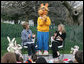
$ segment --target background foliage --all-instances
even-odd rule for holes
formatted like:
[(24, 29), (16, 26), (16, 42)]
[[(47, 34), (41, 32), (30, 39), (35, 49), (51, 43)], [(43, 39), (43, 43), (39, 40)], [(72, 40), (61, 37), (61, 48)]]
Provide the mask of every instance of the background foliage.
[[(65, 25), (66, 32), (67, 36), (65, 42), (65, 48), (64, 52), (62, 51), (59, 52), (64, 53), (70, 53), (70, 48), (74, 46), (74, 45), (78, 45), (80, 48), (80, 50), (83, 50), (83, 26), (78, 26), (74, 25), (74, 26)], [(16, 25), (7, 24), (3, 23), (1, 23), (1, 56), (6, 52), (8, 51), (6, 50), (8, 46), (8, 42), (7, 37), (8, 35), (11, 39), (15, 37), (17, 42), (17, 43), (21, 44), (21, 33), (22, 29), (23, 29), (21, 25), (16, 24)], [(49, 28), (51, 29), (50, 30), (49, 34), (50, 32), (49, 36), (50, 34), (49, 40), (49, 44), (50, 42), (50, 38), (53, 34), (55, 31), (56, 29), (57, 31), (57, 27), (56, 25), (54, 29)], [(36, 26), (34, 27), (30, 27), (30, 28), (34, 34), (37, 34), (37, 31)], [(26, 51), (22, 51), (23, 53), (27, 53), (27, 49)], [(51, 50), (48, 51), (51, 53)], [(50, 25), (50, 27), (51, 27), (51, 26)]]

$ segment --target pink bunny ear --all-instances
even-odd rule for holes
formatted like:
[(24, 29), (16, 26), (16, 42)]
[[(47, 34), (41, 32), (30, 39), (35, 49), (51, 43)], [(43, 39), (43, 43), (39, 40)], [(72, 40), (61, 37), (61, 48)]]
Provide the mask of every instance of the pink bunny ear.
[(43, 4), (42, 2), (41, 7), (45, 5)]
[(45, 6), (48, 7), (48, 3), (46, 3)]

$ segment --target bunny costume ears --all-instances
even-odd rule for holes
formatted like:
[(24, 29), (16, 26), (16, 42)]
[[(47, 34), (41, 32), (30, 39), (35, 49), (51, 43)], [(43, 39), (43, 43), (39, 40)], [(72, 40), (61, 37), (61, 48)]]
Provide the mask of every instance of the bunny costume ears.
[(47, 2), (44, 6), (43, 2), (40, 6), (40, 9), (44, 9), (48, 11), (49, 11), (48, 7), (48, 3)]

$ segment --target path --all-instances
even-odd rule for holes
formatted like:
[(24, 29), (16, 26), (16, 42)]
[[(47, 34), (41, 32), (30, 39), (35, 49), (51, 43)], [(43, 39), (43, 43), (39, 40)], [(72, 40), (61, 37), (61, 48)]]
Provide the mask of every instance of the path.
[[(62, 53), (59, 58), (60, 60), (63, 59), (67, 58), (70, 59), (74, 60), (73, 55), (71, 54), (66, 54), (62, 55)], [(49, 54), (49, 56), (42, 56), (43, 57), (48, 61), (49, 59), (53, 59), (52, 54)], [(23, 54), (24, 62), (28, 59), (28, 55), (27, 54)], [(37, 56), (40, 57), (41, 57), (41, 56)]]

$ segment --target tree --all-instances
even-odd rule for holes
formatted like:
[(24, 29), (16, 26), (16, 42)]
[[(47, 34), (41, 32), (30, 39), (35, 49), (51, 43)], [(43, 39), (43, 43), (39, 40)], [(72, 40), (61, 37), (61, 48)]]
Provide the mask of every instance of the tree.
[[(78, 5), (79, 4), (75, 2), (77, 1), (2, 1), (1, 4), (1, 12), (2, 10), (1, 15), (4, 17), (8, 17), (6, 18), (13, 20), (11, 19), (15, 20), (15, 23), (17, 23), (17, 20), (23, 18), (24, 18), (25, 21), (28, 21), (29, 19), (33, 19), (35, 24), (36, 22), (37, 24), (38, 12), (38, 8), (39, 8), (41, 3), (45, 3), (43, 4), (48, 3), (49, 3), (49, 10), (50, 10), (48, 14), (51, 19), (52, 22), (52, 19), (55, 23), (56, 24), (63, 23), (67, 22), (68, 23), (75, 24), (80, 24), (79, 20), (79, 16), (80, 18), (82, 13), (83, 13), (83, 8), (81, 8), (80, 12), (79, 9), (73, 7)], [(71, 19), (71, 22), (68, 22), (66, 21), (70, 21)], [(69, 20), (66, 19), (70, 18), (69, 19)]]
[[(25, 17), (26, 20), (24, 21), (28, 21), (28, 18), (29, 20), (31, 16), (36, 17), (37, 17), (37, 12), (36, 14), (37, 10), (36, 12), (38, 6), (37, 5), (36, 3), (38, 3), (38, 1), (3, 1), (1, 2), (2, 6), (2, 7), (1, 11), (2, 10), (4, 9), (4, 13), (5, 11), (7, 15), (5, 15), (11, 17), (11, 19), (15, 20), (15, 23), (17, 23), (17, 21), (19, 18), (20, 17)], [(4, 14), (3, 11), (2, 12), (2, 16)], [(32, 4), (32, 5), (31, 6), (31, 4)]]
[[(24, 14), (21, 10), (21, 9), (17, 7), (17, 3), (18, 2), (14, 1), (15, 2), (11, 1), (6, 2), (8, 1), (3, 1), (1, 2), (2, 6), (1, 8), (3, 9), (1, 9), (2, 13), (1, 11), (2, 16), (5, 15), (8, 20), (14, 20), (15, 24), (19, 23), (18, 22), (19, 17)], [(5, 13), (4, 14), (4, 12), (5, 12)]]
[[(80, 12), (79, 10), (76, 10), (78, 9), (73, 7), (78, 5), (77, 4), (77, 2), (75, 5), (75, 1), (71, 1), (70, 3), (67, 1), (62, 1), (62, 3), (67, 9), (69, 13), (69, 17), (73, 23), (74, 24), (80, 25), (80, 22), (78, 20), (81, 14), (83, 14), (83, 7), (80, 8)], [(72, 3), (72, 5), (69, 4)]]

